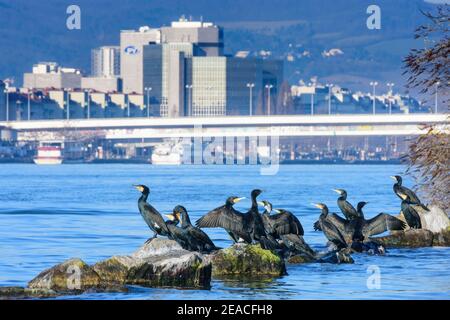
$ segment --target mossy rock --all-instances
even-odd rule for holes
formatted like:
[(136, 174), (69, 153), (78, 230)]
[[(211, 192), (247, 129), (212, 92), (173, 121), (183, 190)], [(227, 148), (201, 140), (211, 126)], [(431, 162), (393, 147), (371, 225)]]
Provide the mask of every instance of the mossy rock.
[(15, 299), (38, 298), (45, 298), (54, 297), (59, 294), (52, 290), (42, 289), (33, 289), (21, 287), (0, 287), (0, 299)]
[(28, 283), (28, 288), (32, 289), (51, 290), (57, 292), (82, 292), (91, 289), (101, 288), (103, 285), (101, 278), (93, 269), (82, 260), (77, 258), (73, 258), (46, 270), (42, 272), (36, 277)]
[(211, 273), (211, 263), (203, 261), (203, 257), (197, 253), (188, 252), (184, 255), (170, 258), (165, 257), (148, 259), (131, 267), (127, 275), (126, 283), (152, 287), (170, 287), (207, 289), (210, 287)]
[(97, 263), (92, 267), (99, 275), (103, 281), (110, 283), (122, 284), (132, 284), (153, 287), (175, 287), (188, 289), (191, 288), (198, 288), (202, 289), (210, 287), (211, 273), (211, 267), (210, 262), (205, 262), (204, 256), (199, 253), (185, 250), (174, 241), (169, 239), (157, 238), (145, 244), (129, 256), (115, 256)]
[(287, 261), (290, 264), (298, 264), (311, 263), (316, 261), (316, 260), (309, 256), (303, 255), (295, 255), (288, 258)]
[(238, 276), (255, 277), (263, 275), (278, 276), (286, 274), (286, 267), (283, 259), (276, 254), (269, 250), (262, 249), (260, 245), (235, 244), (229, 248), (220, 250), (217, 252), (211, 255), (212, 271), (212, 275), (217, 277), (230, 276)]
[(381, 237), (374, 237), (370, 239), (382, 245), (387, 248), (408, 248), (429, 247), (433, 246), (433, 239), (434, 237), (433, 232), (425, 229), (411, 229), (404, 231), (394, 231), (389, 235)]
[(93, 265), (92, 267), (102, 280), (109, 283), (125, 284), (127, 279), (128, 273), (133, 263), (133, 261), (130, 257), (126, 256), (115, 256), (99, 262)]

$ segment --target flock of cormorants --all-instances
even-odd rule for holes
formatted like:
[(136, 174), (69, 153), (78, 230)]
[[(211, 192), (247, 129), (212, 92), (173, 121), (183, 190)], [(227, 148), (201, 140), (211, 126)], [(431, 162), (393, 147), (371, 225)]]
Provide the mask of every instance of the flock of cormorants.
[[(186, 250), (208, 253), (218, 249), (205, 232), (199, 228), (222, 228), (226, 230), (234, 242), (259, 243), (263, 249), (275, 250), (284, 254), (300, 253), (311, 257), (315, 257), (315, 251), (303, 240), (304, 230), (298, 218), (291, 212), (281, 209), (273, 209), (272, 204), (267, 201), (258, 202), (257, 197), (263, 192), (258, 189), (252, 190), (251, 195), (252, 207), (245, 213), (239, 212), (232, 206), (245, 198), (233, 196), (227, 198), (225, 204), (212, 210), (198, 220), (194, 226), (191, 222), (186, 208), (180, 205), (176, 206), (171, 214), (165, 215), (169, 220), (164, 220), (162, 215), (147, 201), (150, 191), (146, 185), (137, 185), (134, 187), (142, 193), (138, 201), (138, 208), (143, 218), (154, 234), (150, 241), (160, 235), (176, 241)], [(370, 219), (365, 219), (363, 209), (367, 202), (358, 202), (356, 209), (347, 199), (347, 192), (342, 189), (334, 189), (339, 195), (337, 203), (344, 217), (334, 213), (329, 213), (328, 207), (322, 202), (314, 205), (321, 210), (320, 218), (314, 224), (314, 229), (322, 231), (328, 240), (335, 245), (338, 250), (350, 247), (358, 251), (367, 250), (368, 237), (382, 233), (388, 230), (403, 230), (408, 226), (415, 229), (421, 228), (420, 218), (415, 207), (419, 206), (428, 211), (426, 207), (412, 190), (402, 186), (402, 178), (398, 176), (392, 176), (396, 182), (393, 187), (394, 192), (401, 200), (401, 210), (407, 223), (387, 213), (381, 213)], [(260, 204), (265, 210), (260, 213), (258, 208)]]

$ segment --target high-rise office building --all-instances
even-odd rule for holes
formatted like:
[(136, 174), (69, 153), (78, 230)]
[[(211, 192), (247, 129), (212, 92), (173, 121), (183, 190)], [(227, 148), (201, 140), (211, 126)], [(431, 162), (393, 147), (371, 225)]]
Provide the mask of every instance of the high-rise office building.
[(102, 47), (96, 48), (91, 51), (91, 76), (96, 77), (114, 77), (120, 75), (120, 46), (104, 46)]
[(144, 46), (161, 43), (161, 33), (159, 29), (154, 29), (147, 27), (142, 27), (138, 30), (122, 30), (120, 36), (120, 49), (121, 57), (120, 62), (121, 76), (123, 83), (123, 93), (135, 93), (144, 94)]
[[(186, 108), (186, 114), (194, 116), (250, 115), (250, 100), (252, 100), (252, 114), (255, 113), (257, 97), (261, 90), (263, 83), (262, 60), (249, 58), (245, 59), (233, 57), (221, 56), (216, 57), (195, 57), (188, 59), (187, 70), (187, 77), (186, 100), (185, 104)], [(246, 84), (253, 84), (254, 86), (250, 89)]]
[[(125, 93), (134, 92), (143, 94), (145, 86), (143, 72), (144, 64), (148, 63), (148, 60), (144, 61), (144, 46), (155, 44), (163, 44), (163, 76), (163, 92), (162, 96), (167, 97), (166, 93), (168, 81), (166, 81), (170, 51), (174, 50), (184, 52), (186, 57), (195, 56), (215, 56), (222, 55), (223, 51), (223, 32), (221, 28), (209, 22), (201, 22), (191, 21), (181, 18), (179, 21), (173, 22), (170, 27), (162, 27), (158, 29), (147, 27), (142, 27), (138, 30), (125, 30), (121, 31), (120, 41), (121, 63), (121, 76), (123, 80), (123, 89)], [(164, 100), (163, 109), (168, 102)]]
[(187, 20), (184, 16), (177, 21), (172, 22), (170, 27), (161, 27), (161, 39), (163, 43), (191, 43), (196, 45), (197, 50), (203, 52), (195, 55), (216, 56), (222, 56), (224, 47), (223, 40), (223, 29), (220, 27), (210, 22), (194, 21)]
[[(283, 61), (271, 61), (253, 57), (233, 57), (224, 55), (223, 32), (222, 28), (209, 22), (181, 20), (172, 22), (170, 26), (158, 28), (142, 27), (138, 30), (126, 30), (121, 32), (121, 75), (124, 93), (136, 93), (146, 95), (145, 102), (151, 105), (152, 114), (173, 117), (188, 115), (193, 116), (214, 116), (232, 114), (241, 115), (263, 113), (267, 110), (266, 104), (275, 103), (277, 93), (283, 77)], [(270, 94), (264, 90), (266, 85), (271, 85)]]

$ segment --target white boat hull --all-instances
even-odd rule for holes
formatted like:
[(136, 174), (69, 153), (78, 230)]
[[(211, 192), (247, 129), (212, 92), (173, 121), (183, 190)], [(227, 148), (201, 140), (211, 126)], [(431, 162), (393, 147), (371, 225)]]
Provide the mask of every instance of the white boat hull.
[(182, 163), (182, 159), (181, 155), (177, 154), (161, 155), (153, 154), (151, 158), (151, 163), (154, 165), (181, 165)]
[(35, 164), (40, 165), (58, 165), (62, 164), (62, 158), (35, 158), (34, 161)]

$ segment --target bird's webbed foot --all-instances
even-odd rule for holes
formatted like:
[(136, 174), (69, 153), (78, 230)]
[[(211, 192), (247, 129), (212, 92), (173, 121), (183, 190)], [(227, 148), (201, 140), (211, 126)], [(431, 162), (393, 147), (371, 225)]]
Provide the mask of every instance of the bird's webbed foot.
[(157, 238), (157, 234), (155, 233), (153, 237), (149, 238), (145, 243), (146, 244), (150, 243), (152, 240)]

